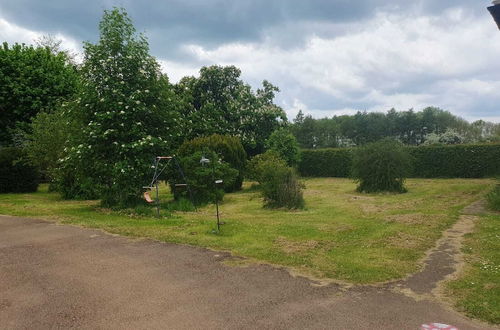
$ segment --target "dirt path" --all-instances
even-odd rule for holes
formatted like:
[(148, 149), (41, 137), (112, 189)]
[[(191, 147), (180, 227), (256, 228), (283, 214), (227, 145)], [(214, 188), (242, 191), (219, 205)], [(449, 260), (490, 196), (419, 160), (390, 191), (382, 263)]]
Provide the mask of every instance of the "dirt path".
[[(455, 325), (460, 329), (488, 329), (485, 325), (471, 321), (456, 313), (445, 308), (432, 298), (417, 299), (393, 290), (396, 284), (383, 287), (356, 287), (346, 290), (334, 285), (318, 287), (308, 279), (292, 276), (285, 270), (257, 264), (242, 268), (226, 266), (222, 261), (232, 257), (228, 254), (192, 247), (161, 243), (148, 240), (134, 240), (105, 234), (100, 231), (59, 225), (38, 220), (0, 216), (0, 329), (90, 328), (95, 329), (270, 329), (418, 329), (422, 323), (437, 322)], [(399, 285), (416, 292), (430, 293), (434, 286), (427, 283), (418, 274)], [(434, 283), (451, 271), (445, 266), (430, 282)], [(444, 238), (441, 245), (444, 249), (455, 248)], [(433, 262), (436, 255), (431, 252), (429, 262)]]

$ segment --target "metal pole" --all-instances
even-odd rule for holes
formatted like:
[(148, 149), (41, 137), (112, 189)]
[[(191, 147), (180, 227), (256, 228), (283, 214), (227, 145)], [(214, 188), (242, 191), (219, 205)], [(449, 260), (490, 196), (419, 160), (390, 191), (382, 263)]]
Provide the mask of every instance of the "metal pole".
[(220, 220), (219, 213), (218, 202), (217, 185), (215, 181), (215, 161), (212, 161), (212, 180), (214, 188), (215, 196), (216, 211), (217, 219), (217, 231), (220, 232)]
[(156, 191), (156, 203), (157, 213), (157, 217), (160, 217), (160, 208), (159, 191), (159, 184), (157, 179), (155, 183)]

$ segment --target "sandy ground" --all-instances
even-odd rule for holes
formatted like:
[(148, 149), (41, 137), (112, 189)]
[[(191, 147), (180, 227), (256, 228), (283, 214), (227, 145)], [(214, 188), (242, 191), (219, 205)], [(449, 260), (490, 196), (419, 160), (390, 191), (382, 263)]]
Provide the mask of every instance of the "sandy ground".
[[(251, 265), (247, 267), (231, 267), (221, 262), (232, 257), (228, 254), (193, 247), (162, 243), (149, 240), (135, 240), (109, 235), (100, 231), (60, 225), (39, 220), (0, 216), (0, 329), (236, 329), (419, 329), (422, 323), (437, 322), (450, 324), (462, 329), (488, 329), (486, 325), (468, 319), (445, 307), (431, 294), (439, 281), (454, 271), (453, 244), (444, 238), (429, 255), (427, 265), (431, 264), (435, 271), (428, 267), (406, 280), (380, 286), (343, 288), (337, 285), (319, 286), (309, 279), (291, 276), (286, 270), (264, 265)], [(444, 260), (439, 266), (439, 253)]]

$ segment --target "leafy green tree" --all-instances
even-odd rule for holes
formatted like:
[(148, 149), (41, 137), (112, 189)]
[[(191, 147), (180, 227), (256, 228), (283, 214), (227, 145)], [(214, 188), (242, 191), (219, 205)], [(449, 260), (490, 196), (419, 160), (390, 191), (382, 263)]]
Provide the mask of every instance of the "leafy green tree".
[(137, 35), (131, 20), (123, 8), (110, 10), (105, 10), (100, 26), (100, 39), (96, 44), (85, 43), (84, 48), (85, 52), (82, 73), (83, 84), (81, 96), (77, 101), (78, 106), (70, 110), (70, 115), (79, 119), (83, 125), (81, 139), (74, 142), (67, 157), (63, 159), (63, 168), (75, 166), (74, 172), (77, 176), (74, 181), (78, 184), (89, 183), (95, 188), (104, 205), (123, 207), (136, 203), (141, 195), (142, 187), (149, 181), (151, 174), (151, 158), (170, 152), (180, 139), (178, 127), (177, 104), (175, 96), (166, 76), (161, 73), (159, 64), (149, 53), (149, 47), (146, 39), (142, 34)]
[(73, 97), (77, 89), (78, 79), (78, 74), (76, 69), (65, 52), (60, 51), (53, 47), (36, 47), (17, 44), (10, 46), (5, 42), (0, 48), (0, 145), (13, 145), (14, 133), (29, 132), (29, 124), (34, 116), (41, 111), (49, 112), (55, 109), (60, 103)]
[(182, 109), (183, 120), (182, 127), (187, 139), (216, 134), (238, 136), (249, 154), (263, 152), (264, 142), (276, 128), (283, 126), (286, 121), (286, 116), (283, 110), (273, 103), (275, 93), (280, 90), (265, 80), (262, 87), (255, 92), (252, 91), (250, 86), (240, 79), (241, 71), (233, 66), (221, 67), (216, 65), (201, 68), (199, 78), (189, 77), (182, 78), (175, 88), (183, 104)]
[(289, 166), (296, 166), (299, 162), (301, 156), (299, 146), (295, 137), (288, 130), (284, 129), (279, 129), (274, 131), (266, 142), (266, 149), (274, 151), (279, 154), (281, 158), (285, 160)]
[(37, 114), (32, 121), (30, 132), (27, 136), (25, 147), (28, 158), (41, 172), (42, 176), (52, 182), (56, 179), (59, 166), (59, 160), (65, 156), (65, 149), (68, 144), (68, 140), (79, 136), (81, 127), (77, 122), (68, 118), (64, 105), (59, 107), (51, 112), (42, 111)]

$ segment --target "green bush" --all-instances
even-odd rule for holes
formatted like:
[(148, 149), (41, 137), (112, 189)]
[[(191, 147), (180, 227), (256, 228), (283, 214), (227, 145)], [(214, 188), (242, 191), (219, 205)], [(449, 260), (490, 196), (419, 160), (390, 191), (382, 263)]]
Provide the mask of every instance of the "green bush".
[(265, 181), (263, 176), (265, 173), (269, 173), (270, 168), (277, 166), (282, 167), (286, 167), (287, 165), (286, 161), (283, 160), (277, 152), (270, 150), (262, 154), (257, 155), (250, 160), (247, 165), (246, 177), (251, 180), (259, 182), (261, 184)]
[(205, 137), (196, 138), (192, 140), (184, 142), (178, 150), (178, 157), (184, 157), (190, 155), (196, 152), (206, 153), (208, 151), (216, 152), (222, 161), (228, 163), (230, 166), (238, 171), (238, 175), (231, 185), (225, 185), (226, 192), (231, 192), (241, 189), (244, 177), (244, 172), (247, 160), (247, 155), (238, 137), (215, 134)]
[[(500, 144), (490, 144), (488, 145), (460, 145), (405, 147), (412, 157), (412, 171), (409, 177), (440, 178), (473, 178), (492, 177), (500, 174)], [(302, 159), (299, 165), (299, 170), (302, 176), (319, 177), (348, 177), (350, 173), (353, 149), (320, 149), (316, 150), (302, 150)]]
[(289, 166), (296, 166), (300, 161), (301, 155), (298, 143), (294, 135), (285, 129), (278, 129), (273, 132), (270, 136), (266, 142), (266, 149), (274, 151), (278, 153), (282, 159), (286, 161)]
[(302, 150), (302, 159), (299, 165), (299, 171), (303, 176), (316, 177), (347, 177), (350, 175), (352, 162), (352, 149), (319, 149), (317, 150)]
[(254, 157), (249, 163), (247, 177), (260, 183), (265, 207), (276, 208), (301, 209), (305, 206), (302, 190), (305, 186), (298, 180), (298, 176), (293, 168), (287, 166), (287, 163), (274, 151), (268, 151), (265, 153)]
[(353, 157), (352, 170), (352, 176), (358, 183), (358, 191), (370, 193), (383, 191), (394, 192), (405, 192), (404, 182), (411, 169), (411, 158), (407, 151), (403, 148), (402, 144), (394, 140), (384, 139), (377, 142), (368, 144), (355, 150)]
[[(179, 164), (185, 176), (186, 182), (177, 168), (174, 162), (170, 163), (170, 167), (168, 171), (168, 181), (175, 198), (177, 201), (181, 198), (192, 199), (194, 204), (202, 204), (214, 201), (216, 197), (219, 201), (223, 199), (225, 186), (233, 186), (239, 174), (237, 170), (233, 168), (227, 163), (223, 161), (219, 161), (217, 154), (213, 152), (203, 153), (199, 151), (187, 156), (178, 158)], [(210, 163), (204, 166), (200, 162), (202, 156), (210, 159)], [(190, 191), (184, 187), (180, 188), (175, 186), (176, 183), (187, 183), (189, 187)], [(223, 179), (223, 184), (215, 186), (215, 180)]]
[(0, 148), (0, 193), (15, 193), (36, 192), (38, 187), (38, 172), (36, 168), (27, 161), (26, 153), (20, 148), (9, 147), (7, 148)]
[(487, 196), (488, 207), (492, 210), (496, 211), (500, 211), (500, 184), (497, 184), (494, 189), (494, 190), (490, 192)]
[(300, 182), (294, 169), (290, 167), (278, 165), (273, 166), (275, 167), (267, 167), (264, 173), (262, 173), (262, 182), (261, 184), (265, 207), (274, 208), (300, 209), (304, 208), (305, 204), (302, 191), (304, 187), (302, 183)]

